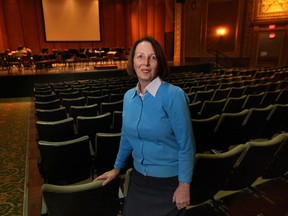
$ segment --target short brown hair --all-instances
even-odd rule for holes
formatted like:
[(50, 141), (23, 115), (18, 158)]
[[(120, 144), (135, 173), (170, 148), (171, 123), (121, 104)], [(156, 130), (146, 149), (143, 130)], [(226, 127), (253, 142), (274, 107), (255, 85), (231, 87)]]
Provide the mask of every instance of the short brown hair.
[(162, 47), (159, 42), (152, 37), (148, 36), (141, 38), (134, 43), (130, 51), (128, 61), (127, 67), (126, 69), (129, 76), (131, 76), (136, 77), (136, 73), (134, 69), (134, 63), (133, 61), (135, 53), (135, 50), (138, 44), (144, 41), (150, 42), (153, 48), (157, 59), (158, 65), (157, 71), (157, 75), (162, 79), (168, 76), (170, 71), (169, 70), (167, 59)]

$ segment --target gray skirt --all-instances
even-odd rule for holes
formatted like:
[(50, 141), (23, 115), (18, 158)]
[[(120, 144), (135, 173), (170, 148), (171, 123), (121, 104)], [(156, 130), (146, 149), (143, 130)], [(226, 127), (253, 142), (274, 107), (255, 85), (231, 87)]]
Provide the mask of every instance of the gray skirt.
[(125, 200), (123, 211), (123, 216), (186, 216), (186, 209), (178, 210), (176, 205), (173, 201), (173, 195), (179, 183), (178, 181), (178, 177), (160, 178), (145, 176), (133, 169), (130, 179), (128, 192), (127, 196)]

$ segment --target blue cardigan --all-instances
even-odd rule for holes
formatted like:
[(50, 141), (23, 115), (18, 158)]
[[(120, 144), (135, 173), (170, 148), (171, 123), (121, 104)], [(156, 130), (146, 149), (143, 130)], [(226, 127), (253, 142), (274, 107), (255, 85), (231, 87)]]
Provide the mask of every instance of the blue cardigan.
[(114, 167), (120, 169), (124, 167), (127, 159), (131, 152), (134, 160), (134, 168), (139, 172), (146, 176), (161, 177), (169, 177), (178, 176), (179, 181), (185, 183), (191, 182), (194, 162), (195, 149), (190, 114), (188, 105), (189, 100), (184, 91), (180, 88), (164, 81), (160, 86), (154, 98), (148, 91), (145, 95), (143, 101), (138, 94), (135, 88), (129, 90), (125, 93), (124, 100), (122, 133), (119, 151), (117, 157)]

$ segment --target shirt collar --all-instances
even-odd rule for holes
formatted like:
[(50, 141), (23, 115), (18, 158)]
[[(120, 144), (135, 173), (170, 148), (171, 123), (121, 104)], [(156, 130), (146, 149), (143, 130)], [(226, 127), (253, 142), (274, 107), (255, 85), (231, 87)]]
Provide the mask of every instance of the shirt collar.
[[(159, 76), (155, 78), (152, 82), (147, 85), (145, 89), (145, 93), (144, 94), (147, 92), (148, 92), (153, 96), (155, 97), (158, 90), (162, 82), (163, 82)], [(136, 88), (135, 95), (134, 93), (133, 97), (138, 94), (139, 95), (141, 94), (140, 89), (140, 85), (138, 81)]]

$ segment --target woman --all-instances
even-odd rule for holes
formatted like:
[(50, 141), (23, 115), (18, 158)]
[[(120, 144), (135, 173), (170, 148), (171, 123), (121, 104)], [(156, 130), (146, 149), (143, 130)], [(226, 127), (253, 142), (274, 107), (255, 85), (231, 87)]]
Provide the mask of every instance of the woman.
[(192, 177), (195, 150), (194, 147), (192, 129), (190, 115), (188, 106), (189, 102), (185, 92), (180, 88), (163, 81), (163, 78), (168, 75), (169, 69), (166, 57), (159, 43), (153, 37), (144, 37), (136, 42), (131, 49), (127, 67), (127, 71), (130, 76), (137, 76), (138, 82), (136, 87), (127, 91), (124, 97), (122, 134), (119, 151), (115, 162), (114, 169), (96, 178), (96, 180), (105, 178), (104, 185), (116, 177), (124, 165), (132, 152), (134, 168), (130, 177), (129, 188), (123, 211), (123, 215), (127, 216), (150, 215), (148, 216), (185, 215), (185, 209), (190, 201), (190, 184)]

